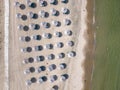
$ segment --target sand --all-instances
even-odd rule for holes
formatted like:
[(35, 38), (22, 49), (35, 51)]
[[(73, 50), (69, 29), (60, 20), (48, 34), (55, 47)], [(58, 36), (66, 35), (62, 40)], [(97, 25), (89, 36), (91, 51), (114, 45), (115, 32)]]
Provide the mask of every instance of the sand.
[(85, 32), (86, 41), (87, 39), (87, 44), (84, 50), (85, 50), (85, 55), (86, 59), (85, 57), (84, 68), (85, 74), (84, 79), (85, 89), (83, 90), (91, 90), (92, 82), (93, 67), (94, 62), (92, 61), (94, 61), (95, 53), (95, 43), (94, 34), (95, 30), (94, 32), (95, 28), (94, 30), (93, 14), (94, 13), (93, 10), (94, 4), (94, 0), (88, 1), (90, 0), (88, 0), (87, 9), (88, 13), (87, 14), (87, 26), (88, 28), (86, 34)]
[[(73, 26), (72, 24), (69, 28), (73, 28), (71, 29), (75, 30), (75, 35), (71, 38), (62, 38), (61, 40), (64, 42), (71, 39), (75, 41), (76, 42), (75, 47), (71, 48), (67, 48), (66, 50), (62, 49), (61, 50), (53, 51), (53, 53), (56, 53), (63, 50), (66, 52), (69, 50), (75, 50), (77, 54), (77, 56), (73, 59), (66, 58), (65, 57), (66, 61), (62, 60), (68, 64), (68, 69), (64, 71), (64, 73), (68, 73), (70, 76), (70, 77), (66, 82), (62, 82), (58, 80), (57, 82), (53, 83), (48, 82), (40, 86), (39, 84), (35, 84), (30, 87), (27, 87), (25, 84), (25, 80), (29, 79), (32, 75), (26, 76), (24, 75), (23, 70), (29, 66), (31, 65), (23, 65), (22, 60), (20, 59), (24, 59), (26, 57), (31, 56), (27, 54), (25, 56), (20, 52), (20, 48), (24, 47), (24, 44), (21, 44), (19, 43), (17, 38), (22, 34), (27, 35), (23, 33), (19, 34), (17, 30), (16, 29), (17, 22), (15, 20), (15, 13), (18, 11), (13, 10), (14, 6), (13, 0), (11, 0), (10, 11), (10, 28), (8, 28), (12, 31), (9, 34), (9, 57), (9, 64), (8, 62), (9, 68), (9, 75), (7, 76), (8, 78), (9, 76), (7, 83), (9, 82), (8, 88), (10, 88), (10, 90), (31, 90), (35, 89), (37, 90), (38, 88), (44, 90), (48, 90), (55, 84), (59, 85), (60, 86), (60, 90), (90, 90), (87, 88), (90, 88), (90, 84), (92, 63), (92, 59), (91, 52), (93, 48), (92, 43), (93, 37), (92, 39), (93, 32), (89, 31), (92, 29), (91, 24), (92, 21), (91, 20), (92, 16), (90, 15), (89, 17), (89, 12), (92, 10), (87, 10), (86, 7), (88, 5), (89, 1), (87, 0), (82, 0), (70, 1), (70, 4), (66, 7), (69, 7), (71, 10), (72, 15), (69, 16), (69, 18), (71, 18), (73, 22)], [(50, 65), (48, 64), (54, 63), (58, 65), (60, 62), (61, 61), (51, 62), (46, 61), (44, 64), (47, 66), (47, 64)], [(59, 75), (63, 73), (63, 72), (56, 71), (52, 73), (53, 74), (57, 74)], [(47, 70), (46, 72), (42, 74), (46, 74), (45, 73), (49, 76), (52, 75)], [(68, 28), (63, 27), (59, 28), (63, 31)], [(45, 40), (47, 41), (42, 42), (42, 44), (43, 44), (50, 41)], [(57, 42), (57, 38), (56, 40), (55, 38), (53, 43)], [(46, 54), (50, 52), (44, 52), (43, 50), (43, 54)], [(36, 64), (35, 62), (34, 66), (38, 66), (40, 64)], [(39, 75), (37, 74), (33, 74), (37, 77), (39, 77)], [(55, 7), (59, 9), (62, 7), (60, 6), (59, 7)], [(32, 45), (36, 44), (38, 43), (32, 43)], [(62, 18), (59, 18), (59, 20), (62, 20)], [(0, 86), (1, 87), (5, 86), (1, 84), (3, 86)], [(28, 34), (32, 34), (34, 33), (30, 33)], [(49, 10), (49, 7), (48, 9), (45, 10)], [(92, 40), (88, 39), (91, 38)], [(33, 54), (32, 54), (33, 56), (35, 55)], [(3, 80), (2, 80), (2, 81), (6, 82)], [(2, 89), (5, 90), (5, 89), (6, 88)], [(89, 44), (89, 48), (88, 46)]]
[(4, 35), (4, 18), (3, 20), (4, 16), (4, 6), (3, 2), (4, 4), (3, 0), (0, 0), (0, 81), (1, 81), (0, 85), (0, 89), (3, 90), (4, 90), (4, 81), (5, 77), (4, 70), (4, 53), (3, 55), (4, 51), (4, 37), (3, 39)]

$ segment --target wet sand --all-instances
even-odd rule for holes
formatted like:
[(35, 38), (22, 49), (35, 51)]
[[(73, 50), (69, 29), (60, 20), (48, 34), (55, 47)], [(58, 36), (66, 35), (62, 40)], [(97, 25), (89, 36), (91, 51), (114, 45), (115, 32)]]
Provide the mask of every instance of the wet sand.
[(3, 90), (4, 90), (4, 81), (5, 77), (4, 72), (4, 1), (2, 0), (0, 0), (0, 82), (1, 80), (0, 85), (0, 89)]
[(87, 39), (87, 44), (85, 50), (85, 56), (86, 58), (84, 64), (85, 75), (84, 78), (84, 83), (85, 87), (84, 85), (84, 90), (91, 90), (91, 86), (92, 72), (93, 67), (94, 53), (94, 33), (93, 18), (93, 10), (94, 2), (93, 1), (95, 0), (89, 1), (91, 0), (87, 0), (88, 4), (87, 5), (87, 13), (88, 11), (87, 18), (87, 26), (88, 28), (86, 34), (85, 32), (86, 41)]

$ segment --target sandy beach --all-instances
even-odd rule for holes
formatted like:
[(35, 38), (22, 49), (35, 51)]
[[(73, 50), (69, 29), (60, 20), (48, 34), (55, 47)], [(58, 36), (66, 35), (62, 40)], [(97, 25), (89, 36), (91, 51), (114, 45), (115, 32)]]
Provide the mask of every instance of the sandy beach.
[[(71, 11), (70, 15), (67, 16), (61, 15), (58, 17), (51, 17), (46, 21), (50, 22), (55, 19), (60, 20), (58, 21), (63, 21), (64, 18), (69, 18), (72, 20), (72, 24), (68, 27), (62, 26), (59, 29), (57, 29), (52, 26), (47, 32), (54, 33), (54, 31), (60, 31), (58, 30), (60, 29), (63, 34), (66, 29), (71, 29), (74, 33), (72, 37), (64, 37), (60, 39), (59, 40), (63, 42), (67, 42), (68, 40), (72, 40), (75, 42), (75, 46), (71, 48), (70, 47), (66, 47), (62, 49), (57, 49), (50, 51), (45, 51), (47, 50), (42, 51), (43, 55), (47, 56), (48, 54), (52, 52), (56, 55), (60, 52), (64, 52), (66, 53), (71, 50), (74, 50), (76, 53), (76, 57), (72, 58), (68, 58), (68, 57), (65, 58), (61, 61), (58, 60), (49, 62), (50, 61), (46, 61), (43, 63), (33, 63), (33, 66), (37, 67), (40, 65), (44, 65), (47, 67), (51, 64), (53, 63), (57, 65), (59, 65), (59, 63), (63, 62), (67, 63), (67, 69), (63, 71), (56, 70), (53, 72), (46, 71), (40, 74), (34, 74), (26, 75), (23, 73), (25, 69), (31, 66), (30, 64), (26, 65), (22, 63), (25, 57), (26, 58), (32, 56), (34, 57), (40, 54), (42, 54), (34, 52), (30, 54), (24, 54), (20, 52), (20, 49), (28, 45), (29, 44), (23, 43), (20, 42), (19, 37), (23, 35), (32, 35), (40, 32), (37, 32), (39, 31), (26, 33), (18, 31), (16, 26), (20, 23), (27, 24), (31, 22), (34, 23), (34, 22), (39, 23), (39, 21), (33, 21), (29, 20), (29, 21), (25, 23), (26, 22), (18, 21), (15, 16), (17, 12), (25, 13), (25, 14), (30, 11), (27, 8), (26, 13), (20, 10), (18, 9), (11, 9), (14, 8), (14, 0), (11, 0), (10, 11), (10, 22), (9, 27), (10, 25), (11, 32), (9, 32), (9, 57), (9, 77), (7, 83), (9, 83), (8, 88), (10, 88), (10, 90), (35, 90), (33, 89), (40, 90), (38, 89), (46, 90), (50, 90), (50, 88), (54, 85), (58, 85), (60, 89), (61, 90), (89, 90), (90, 88), (91, 78), (92, 64), (93, 56), (92, 52), (93, 48), (92, 43), (93, 45), (93, 32), (91, 32), (92, 27), (91, 22), (92, 24), (92, 14), (90, 13), (92, 10), (91, 3), (87, 0), (70, 0), (68, 5), (59, 4), (59, 6), (55, 6), (55, 7), (48, 4), (47, 8), (43, 9), (49, 12), (50, 8), (55, 8), (60, 11), (62, 7), (66, 7), (70, 9)], [(25, 81), (29, 79), (34, 76), (37, 78), (42, 75), (47, 75), (47, 77), (49, 77), (54, 74), (58, 75), (58, 79), (59, 78), (56, 82), (52, 83), (48, 81), (44, 84), (39, 85), (37, 82), (36, 84), (29, 86), (31, 87), (26, 86)], [(49, 42), (50, 42), (54, 44), (59, 41), (58, 40), (59, 39), (55, 38), (54, 37), (52, 41), (46, 40), (42, 41), (38, 43), (39, 42), (30, 41), (29, 45), (33, 46), (38, 44), (42, 44), (43, 45)], [(60, 81), (60, 75), (64, 73), (66, 73), (70, 76), (68, 80), (64, 82)], [(38, 13), (39, 9), (38, 9), (37, 8), (34, 12)], [(45, 32), (43, 28), (42, 27), (41, 33)], [(40, 21), (44, 21), (46, 19), (40, 19)], [(22, 3), (26, 3), (23, 0)], [(3, 84), (1, 87), (5, 87)]]
[[(80, 19), (76, 21), (78, 22), (74, 23), (77, 25), (73, 25), (75, 26), (73, 27), (77, 29), (81, 31), (76, 32), (76, 37), (77, 41), (76, 39), (77, 44), (76, 48), (75, 48), (78, 54), (76, 58), (76, 61), (74, 61), (74, 68), (75, 68), (71, 73), (71, 75), (75, 76), (73, 77), (72, 78), (77, 77), (75, 79), (80, 81), (79, 82), (79, 83), (74, 81), (74, 80), (71, 82), (71, 86), (72, 85), (76, 87), (78, 88), (74, 88), (70, 87), (73, 88), (70, 90), (79, 90), (77, 89), (82, 90), (84, 90), (85, 86), (84, 81), (85, 70), (84, 69), (84, 64), (86, 56), (85, 55), (85, 50), (84, 50), (87, 43), (87, 41), (85, 37), (85, 34), (87, 30), (87, 10), (86, 8), (87, 4), (87, 0), (77, 0), (79, 1), (75, 3), (80, 3), (78, 2), (82, 3), (77, 5), (81, 5), (80, 10), (80, 14), (78, 10), (78, 12), (73, 12), (78, 14), (78, 17), (75, 19)], [(76, 77), (76, 73), (78, 76)], [(75, 5), (78, 7), (80, 6)], [(81, 18), (78, 18), (79, 17)]]
[(2, 0), (0, 0), (0, 71), (1, 75), (0, 73), (0, 79), (1, 83), (0, 84), (0, 89), (3, 90), (4, 90), (4, 82), (5, 78), (4, 67), (5, 69), (4, 62), (4, 18), (3, 20), (4, 16), (4, 3), (3, 5), (4, 1)]
[(93, 23), (93, 15), (94, 11), (93, 13), (94, 4), (94, 0), (88, 1), (90, 0), (88, 0), (87, 7), (87, 13), (88, 11), (87, 16), (87, 30), (85, 34), (85, 38), (87, 41), (87, 43), (84, 50), (85, 52), (85, 56), (84, 69), (85, 73), (84, 78), (84, 86), (85, 84), (84, 90), (91, 90), (92, 86), (91, 88), (92, 84), (92, 80), (93, 68), (94, 59), (95, 55), (95, 49), (94, 42), (95, 44), (94, 39), (94, 34), (95, 30), (94, 32), (95, 29)]

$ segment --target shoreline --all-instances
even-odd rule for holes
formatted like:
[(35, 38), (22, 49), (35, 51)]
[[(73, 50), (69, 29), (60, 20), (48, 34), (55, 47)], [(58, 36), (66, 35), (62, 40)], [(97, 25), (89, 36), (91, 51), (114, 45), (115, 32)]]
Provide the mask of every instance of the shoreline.
[[(78, 14), (75, 19), (75, 16), (74, 18), (75, 14), (72, 17), (75, 23), (74, 24), (73, 30), (74, 29), (76, 29), (77, 30), (75, 34), (76, 35), (75, 38), (77, 40), (75, 40), (77, 44), (75, 49), (78, 54), (76, 60), (71, 66), (74, 66), (74, 68), (71, 74), (73, 76), (70, 78), (74, 78), (76, 76), (76, 78), (74, 79), (79, 80), (79, 83), (74, 81), (75, 80), (71, 80), (70, 84), (71, 82), (72, 86), (77, 87), (76, 89), (72, 87), (70, 88), (73, 88), (69, 90), (78, 90), (79, 87), (79, 90), (89, 90), (85, 87), (89, 85), (88, 84), (86, 85), (86, 83), (84, 83), (86, 78), (86, 76), (88, 73), (86, 71), (86, 56), (87, 58), (86, 51), (86, 47), (88, 47), (88, 41), (90, 41), (86, 38), (88, 38), (88, 34), (87, 33), (89, 28), (88, 25), (88, 14), (87, 10), (88, 11), (86, 7), (87, 7), (88, 3), (88, 0), (77, 0), (75, 3), (81, 4), (79, 5), (81, 6), (77, 5), (75, 6), (74, 11), (76, 8), (76, 12), (75, 10), (74, 13), (79, 13)], [(75, 75), (77, 74), (77, 76)]]
[[(70, 67), (68, 72), (70, 72), (71, 78), (69, 81), (69, 83), (65, 86), (70, 88), (68, 89), (71, 90), (89, 90), (90, 86), (91, 76), (91, 72), (87, 72), (88, 69), (92, 69), (92, 63), (93, 62), (88, 62), (89, 57), (91, 57), (90, 59), (92, 59), (91, 61), (93, 60), (93, 56), (92, 58), (91, 55), (91, 50), (93, 47), (92, 42), (93, 44), (93, 40), (90, 40), (94, 38), (89, 38), (93, 36), (93, 32), (91, 32), (91, 23), (93, 19), (93, 17), (92, 19), (90, 15), (89, 17), (89, 13), (92, 8), (89, 11), (88, 8), (89, 3), (88, 0), (76, 0), (78, 1), (74, 1), (70, 2), (73, 3), (74, 7), (70, 6), (72, 7), (72, 13), (73, 13), (71, 17), (73, 20), (74, 21), (72, 29), (75, 30), (76, 30), (74, 38), (73, 38), (75, 41), (77, 43), (75, 48), (72, 49), (75, 49), (78, 54), (76, 57), (75, 59), (74, 57), (74, 62), (71, 61), (70, 66), (72, 67)], [(88, 23), (88, 16), (90, 20)], [(89, 45), (90, 43), (91, 47), (87, 45)], [(77, 3), (78, 5), (74, 4)], [(89, 51), (86, 50), (90, 49), (89, 50)], [(76, 14), (77, 12), (77, 16)], [(89, 26), (88, 24), (89, 22)], [(90, 63), (91, 65), (89, 65)], [(90, 5), (91, 7), (91, 4)], [(90, 55), (87, 55), (88, 54)]]
[(87, 0), (87, 6), (86, 4), (87, 14), (87, 19), (86, 23), (87, 25), (87, 29), (84, 35), (86, 40), (86, 44), (84, 50), (85, 55), (84, 68), (84, 73), (85, 71), (84, 78), (84, 90), (91, 90), (91, 85), (92, 81), (91, 83), (92, 75), (93, 64), (94, 56), (94, 33), (93, 18), (93, 10), (94, 2), (93, 1), (95, 0), (89, 1)]
[[(77, 29), (76, 33), (74, 34), (77, 36), (75, 36), (77, 44), (75, 49), (78, 54), (76, 60), (71, 66), (74, 66), (74, 68), (71, 74), (73, 76), (70, 78), (74, 78), (76, 76), (75, 80), (79, 80), (79, 84), (73, 80), (70, 81), (72, 82), (69, 82), (73, 85), (71, 86), (77, 87), (76, 89), (72, 87), (70, 88), (73, 88), (69, 90), (78, 90), (79, 87), (79, 90), (90, 90), (91, 79), (91, 75), (93, 62), (93, 58), (91, 54), (93, 47), (93, 33), (91, 29), (93, 29), (92, 26), (92, 20), (93, 20), (91, 11), (92, 9), (91, 4), (93, 3), (91, 3), (87, 0), (78, 0), (75, 2), (79, 4), (82, 6), (76, 5), (74, 9), (78, 9), (73, 13), (78, 13), (79, 14), (75, 17), (77, 18), (73, 17), (76, 15), (74, 14), (74, 16), (72, 16), (75, 23), (74, 22), (74, 26), (73, 29)], [(76, 75), (77, 73), (77, 77)], [(89, 60), (90, 59), (92, 60)]]
[[(82, 48), (81, 51), (81, 55), (83, 58), (81, 58), (81, 60), (83, 59), (83, 61), (81, 61), (81, 62), (82, 65), (85, 61), (84, 61), (86, 57), (85, 57), (84, 53), (84, 49), (87, 43), (86, 39), (85, 38), (84, 34), (88, 28), (87, 25), (86, 20), (87, 22), (87, 16), (88, 12), (87, 11), (87, 7), (86, 9), (88, 1), (86, 0), (82, 0), (81, 9), (81, 19), (80, 17), (81, 21), (81, 32), (80, 30), (81, 36), (80, 34), (82, 43), (81, 48)], [(81, 68), (83, 71), (82, 70), (83, 73), (81, 75), (81, 89), (79, 90), (84, 90), (85, 86), (84, 82), (82, 81), (85, 79), (83, 79), (85, 75), (85, 71), (83, 65), (82, 66), (81, 64)], [(84, 56), (82, 56), (82, 55), (83, 55)]]
[[(85, 86), (84, 81), (83, 83), (84, 74), (85, 76), (85, 71), (83, 65), (84, 61), (85, 63), (84, 59), (85, 61), (84, 49), (87, 43), (86, 39), (85, 38), (84, 34), (88, 28), (87, 25), (86, 21), (87, 19), (87, 13), (88, 13), (86, 8), (88, 1), (86, 0), (82, 0), (81, 3), (82, 3), (81, 6), (81, 18), (80, 16), (81, 22), (81, 26), (80, 37), (79, 35), (80, 41), (78, 42), (82, 41), (81, 47), (78, 47), (82, 49), (81, 50), (80, 53), (81, 51), (80, 55), (81, 63), (80, 61), (81, 65), (81, 69), (79, 68), (81, 72), (81, 80), (80, 78), (81, 82), (81, 86), (80, 90), (84, 90)], [(76, 50), (80, 50), (81, 49), (78, 49)]]

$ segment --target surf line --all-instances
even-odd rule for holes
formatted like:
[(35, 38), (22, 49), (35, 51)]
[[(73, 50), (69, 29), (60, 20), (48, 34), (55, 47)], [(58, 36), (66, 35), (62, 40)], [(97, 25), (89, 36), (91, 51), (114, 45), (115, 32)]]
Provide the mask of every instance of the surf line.
[(8, 59), (9, 55), (8, 48), (9, 50), (9, 0), (4, 0), (5, 11), (4, 9), (5, 14), (3, 15), (5, 15), (4, 20), (4, 57), (5, 71), (5, 83), (4, 81), (5, 90), (9, 90), (9, 63)]

